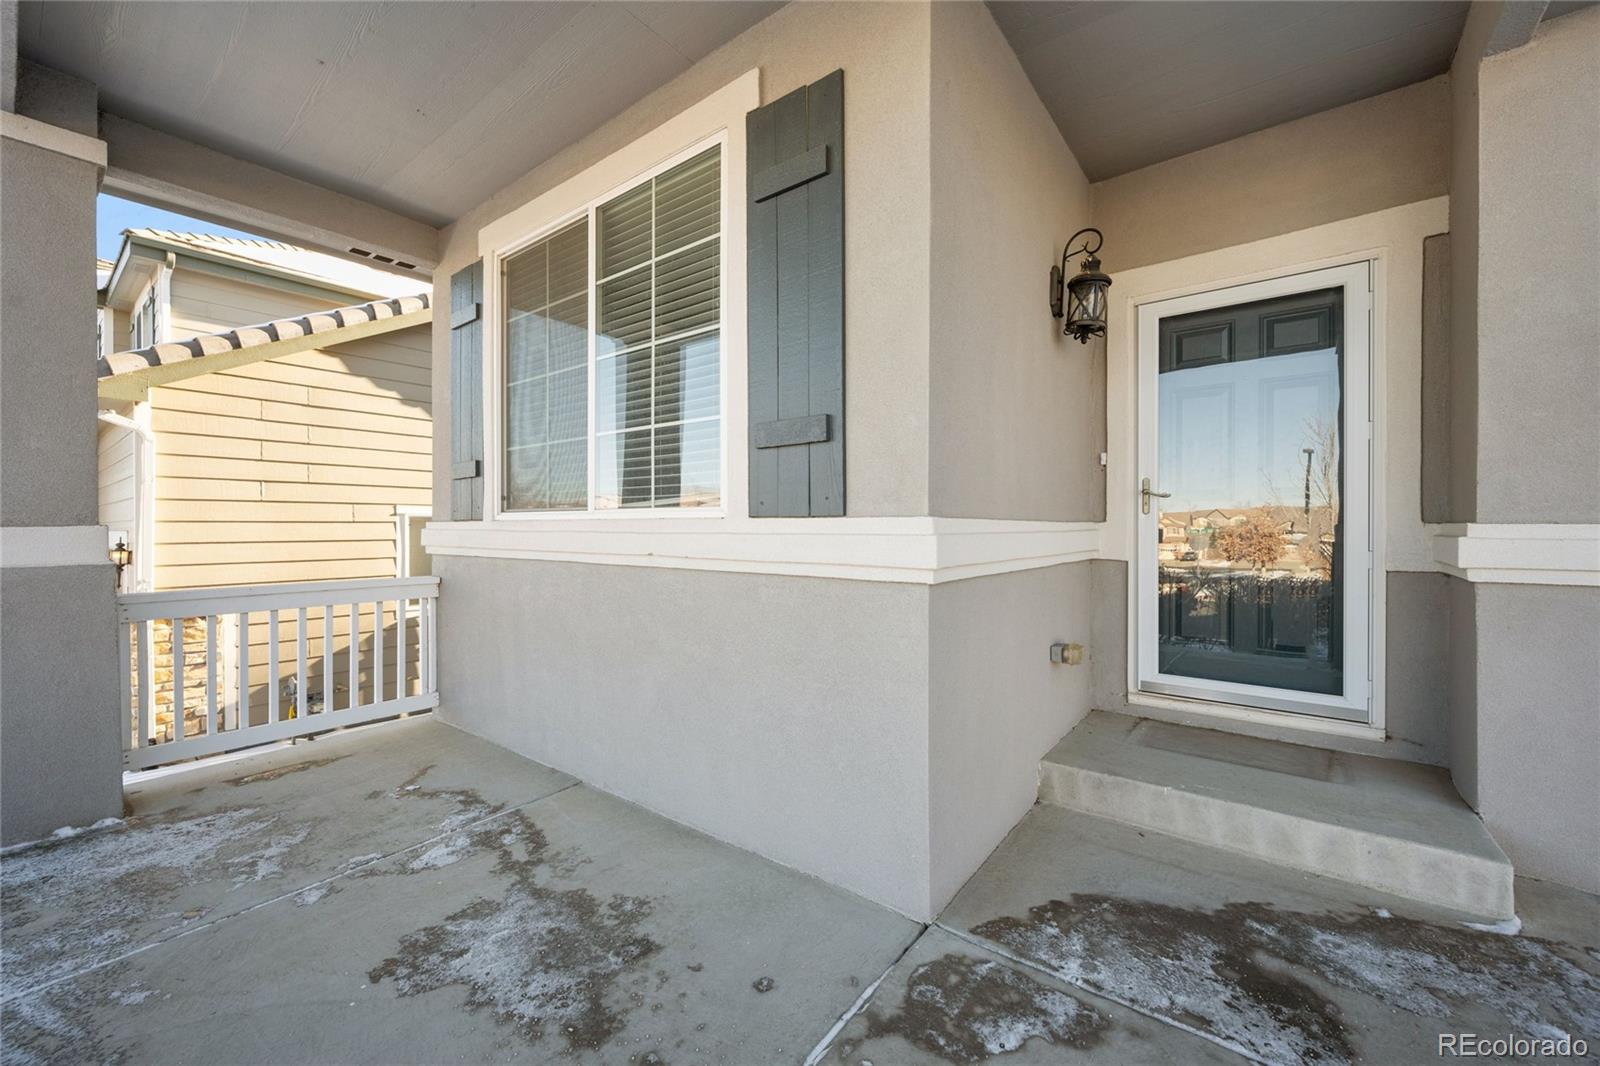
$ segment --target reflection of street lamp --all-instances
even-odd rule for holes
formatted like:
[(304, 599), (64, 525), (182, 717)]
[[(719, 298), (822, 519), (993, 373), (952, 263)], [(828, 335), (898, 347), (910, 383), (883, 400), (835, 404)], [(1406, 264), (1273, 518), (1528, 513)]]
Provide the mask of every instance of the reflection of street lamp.
[(1304, 495), (1304, 515), (1309, 521), (1309, 515), (1311, 499), (1310, 481), (1312, 457), (1314, 453), (1314, 448), (1307, 447), (1302, 449), (1306, 457), (1306, 465)]

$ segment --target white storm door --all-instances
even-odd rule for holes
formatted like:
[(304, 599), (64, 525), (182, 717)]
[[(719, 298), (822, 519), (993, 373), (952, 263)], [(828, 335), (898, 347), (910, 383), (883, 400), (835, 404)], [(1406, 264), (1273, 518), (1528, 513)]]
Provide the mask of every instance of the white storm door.
[(1371, 345), (1371, 263), (1362, 262), (1146, 304), (1139, 307), (1139, 459), (1134, 497), (1138, 538), (1135, 556), (1136, 678), (1139, 691), (1368, 723), (1372, 720), (1371, 612), (1373, 603)]

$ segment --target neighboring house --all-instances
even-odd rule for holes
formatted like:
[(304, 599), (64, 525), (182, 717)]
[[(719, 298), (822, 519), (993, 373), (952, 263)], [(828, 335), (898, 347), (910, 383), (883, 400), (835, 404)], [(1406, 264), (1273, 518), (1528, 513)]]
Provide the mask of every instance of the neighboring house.
[[(133, 549), (133, 564), (122, 579), (127, 591), (394, 576), (405, 568), (426, 573), (426, 559), (409, 548), (428, 513), (432, 434), (429, 331), (418, 325), (344, 342), (338, 334), (293, 353), (212, 370), (202, 358), (187, 365), (194, 375), (152, 386), (141, 403), (105, 397), (101, 408), (119, 417), (99, 427), (101, 522)], [(422, 292), (418, 281), (277, 242), (151, 230), (130, 230), (108, 275), (98, 316), (106, 322), (101, 357), (328, 310)], [(116, 377), (102, 377), (102, 397)]]
[[(104, 352), (100, 353), (99, 510), (110, 543), (132, 548), (132, 563), (120, 577), (126, 592), (426, 575), (429, 561), (418, 540), (428, 511), (432, 430), (427, 299), (416, 280), (277, 242), (136, 228), (126, 232), (117, 260), (108, 267), (100, 309)], [(155, 736), (172, 735), (171, 625), (163, 621), (154, 632)], [(258, 619), (252, 626), (252, 681), (259, 715), (268, 678), (267, 629)], [(336, 309), (402, 298), (415, 304), (408, 316), (355, 325), (354, 314)], [(191, 684), (184, 700), (189, 718), (203, 718), (205, 691)], [(190, 618), (185, 635), (189, 650), (204, 648), (201, 620)], [(236, 675), (228, 669), (221, 676), (229, 715), (236, 704)], [(281, 662), (293, 658), (293, 631), (283, 631)], [(231, 648), (234, 619), (223, 620), (222, 647)]]
[[(35, 573), (7, 579), (6, 835), (116, 814), (109, 718), (126, 716), (127, 694), (103, 662), (115, 633), (81, 444), (87, 421), (50, 396), (61, 332), (27, 318), (28, 300), (83, 278), (23, 222), (78, 233), (100, 182), (271, 224), (332, 252), (424, 264), (434, 280), (432, 391), (369, 341), (155, 388), (153, 428), (197, 415), (157, 459), (156, 508), (153, 583), (326, 576), (347, 563), (393, 573), (377, 527), (350, 552), (330, 530), (258, 545), (272, 524), (383, 522), (429, 495), (437, 667), (408, 705), (691, 826), (923, 920), (932, 920), (1038, 799), (1500, 920), (1512, 915), (1512, 871), (1600, 892), (1600, 403), (1598, 276), (1600, 131), (1581, 103), (1600, 98), (1600, 7), (1534, 3), (1065, 5), (1061, 4), (562, 5), (573, 30), (550, 36), (524, 5), (393, 5), (366, 34), (347, 5), (297, 6), (293, 47), (266, 21), (192, 19), (189, 5), (27, 5), (17, 33), (28, 55), (73, 75), (36, 122), (77, 114), (77, 139), (8, 125), (4, 486), (9, 524), (73, 530), (74, 556), (39, 550)], [(1158, 530), (1169, 495), (1197, 556), (1228, 545), (1238, 562), (1176, 604)], [(243, 320), (149, 294), (111, 282), (126, 328), (215, 330)], [(1298, 506), (1315, 556), (1305, 557), (1248, 512)], [(434, 398), (434, 457), (376, 442), (423, 419)], [(1065, 309), (1046, 301), (1050, 268), (1077, 279)], [(182, 135), (117, 115), (182, 115)], [(316, 589), (280, 606), (288, 616), (327, 605)], [(227, 54), (228, 78), (188, 58)], [(330, 40), (360, 57), (319, 65)], [(260, 84), (311, 84), (280, 99)], [(69, 335), (87, 349), (87, 307)]]

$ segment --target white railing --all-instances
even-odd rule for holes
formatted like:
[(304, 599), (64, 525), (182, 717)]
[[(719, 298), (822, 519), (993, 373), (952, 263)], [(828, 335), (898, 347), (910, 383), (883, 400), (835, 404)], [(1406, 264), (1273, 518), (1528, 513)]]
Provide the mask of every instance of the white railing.
[(422, 577), (193, 589), (119, 596), (120, 725), (127, 769), (136, 770), (437, 707), (436, 653), (438, 577)]

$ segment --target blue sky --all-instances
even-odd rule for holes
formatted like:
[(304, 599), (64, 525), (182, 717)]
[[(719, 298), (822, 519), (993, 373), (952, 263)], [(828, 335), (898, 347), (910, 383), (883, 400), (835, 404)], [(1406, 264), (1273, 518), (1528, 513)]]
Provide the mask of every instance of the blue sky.
[(114, 260), (120, 248), (122, 231), (126, 229), (146, 227), (188, 232), (200, 232), (256, 239), (258, 235), (102, 194), (97, 198), (96, 239), (97, 257), (108, 260)]

